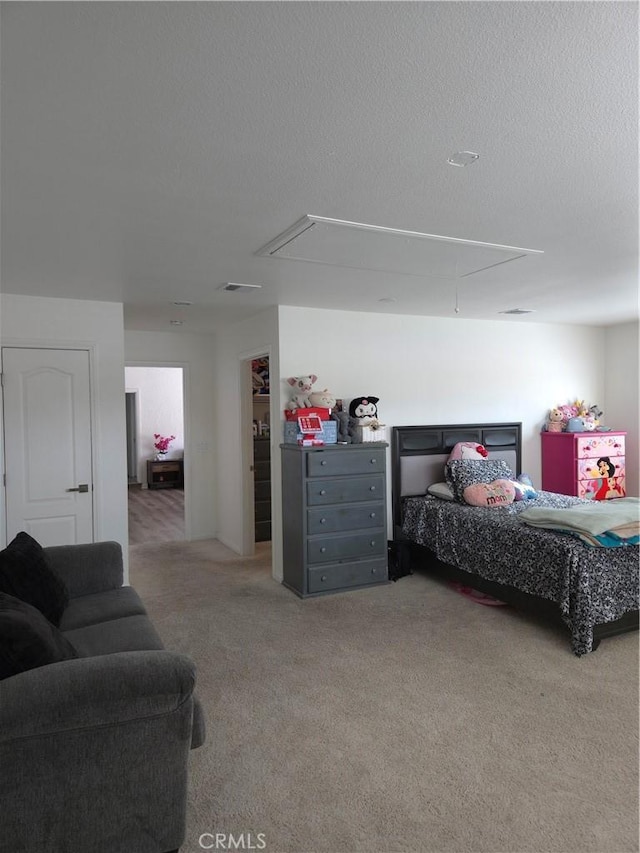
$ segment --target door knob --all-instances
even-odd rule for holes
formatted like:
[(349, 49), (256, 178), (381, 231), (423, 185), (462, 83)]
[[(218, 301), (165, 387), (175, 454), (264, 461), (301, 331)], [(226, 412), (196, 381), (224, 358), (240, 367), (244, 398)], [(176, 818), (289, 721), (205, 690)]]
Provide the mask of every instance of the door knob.
[(76, 492), (85, 493), (89, 491), (89, 487), (88, 484), (80, 484), (78, 487), (74, 488), (70, 488), (65, 491), (69, 492)]

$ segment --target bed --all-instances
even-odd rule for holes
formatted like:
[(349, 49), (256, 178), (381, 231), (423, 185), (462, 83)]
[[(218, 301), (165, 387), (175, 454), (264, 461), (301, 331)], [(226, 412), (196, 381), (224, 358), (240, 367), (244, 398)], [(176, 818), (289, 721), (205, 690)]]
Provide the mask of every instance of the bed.
[(537, 498), (486, 508), (443, 499), (425, 493), (430, 485), (444, 481), (444, 466), (453, 447), (460, 442), (474, 442), (485, 447), (491, 460), (506, 460), (515, 476), (521, 475), (522, 424), (510, 423), (446, 425), (423, 425), (392, 428), (392, 505), (394, 546), (405, 571), (421, 569), (562, 625), (568, 630), (572, 651), (579, 657), (595, 650), (602, 639), (638, 628), (639, 546), (593, 547), (563, 532), (533, 527), (523, 521), (520, 514), (533, 507), (571, 508), (589, 501), (537, 490)]

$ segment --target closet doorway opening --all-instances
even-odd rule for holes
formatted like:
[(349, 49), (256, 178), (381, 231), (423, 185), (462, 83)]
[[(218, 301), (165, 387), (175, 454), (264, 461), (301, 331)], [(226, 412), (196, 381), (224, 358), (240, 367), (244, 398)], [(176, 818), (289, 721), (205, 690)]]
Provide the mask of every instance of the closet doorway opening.
[(271, 541), (271, 456), (269, 355), (262, 355), (251, 360), (252, 427), (253, 447), (254, 534), (256, 543)]
[[(125, 396), (127, 439), (129, 540), (130, 546), (186, 540), (185, 483), (184, 371), (180, 366), (125, 366)], [(158, 437), (170, 439), (166, 456), (159, 458), (157, 449)]]

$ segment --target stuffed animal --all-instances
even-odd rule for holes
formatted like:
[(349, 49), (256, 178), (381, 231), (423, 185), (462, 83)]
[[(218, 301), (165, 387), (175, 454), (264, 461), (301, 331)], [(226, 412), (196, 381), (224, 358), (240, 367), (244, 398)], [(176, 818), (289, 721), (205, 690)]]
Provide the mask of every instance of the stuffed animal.
[(300, 408), (309, 408), (311, 405), (309, 397), (313, 384), (317, 381), (317, 376), (312, 375), (307, 376), (291, 377), (287, 379), (288, 384), (295, 388), (295, 392), (290, 400), (287, 404), (287, 409), (292, 410)]
[(336, 404), (336, 399), (328, 389), (324, 389), (323, 391), (314, 391), (309, 394), (309, 399), (311, 407), (319, 407), (333, 409)]
[(565, 418), (564, 414), (558, 407), (550, 410), (547, 421), (546, 428), (548, 432), (562, 432), (564, 428)]
[(379, 398), (372, 396), (366, 397), (362, 396), (353, 399), (350, 404), (349, 409), (349, 415), (357, 420), (357, 425), (364, 426), (377, 422), (378, 418), (377, 405)]
[(531, 478), (528, 474), (523, 473), (518, 477), (516, 481), (512, 481), (515, 489), (515, 501), (530, 500), (538, 497), (538, 493), (534, 487)]
[(586, 431), (585, 424), (585, 418), (578, 416), (569, 419), (566, 424), (566, 431), (570, 433), (575, 433), (582, 432)]
[(348, 444), (352, 443), (352, 435), (351, 422), (354, 420), (349, 416), (348, 412), (342, 411), (337, 412), (333, 411), (330, 417), (338, 423), (338, 429), (337, 444)]
[(480, 460), (488, 457), (488, 453), (484, 446), (473, 442), (458, 442), (453, 448), (449, 456), (447, 461), (451, 461), (465, 459), (471, 459)]

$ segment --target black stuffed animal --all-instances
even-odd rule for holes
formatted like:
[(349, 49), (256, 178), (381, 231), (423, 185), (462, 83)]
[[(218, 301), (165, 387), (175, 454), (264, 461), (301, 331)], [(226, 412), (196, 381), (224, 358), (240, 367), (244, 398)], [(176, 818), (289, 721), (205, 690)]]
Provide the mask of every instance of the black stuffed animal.
[(377, 402), (379, 402), (379, 398), (372, 396), (353, 398), (350, 404), (349, 409), (349, 415), (356, 420), (358, 425), (364, 426), (378, 420)]

